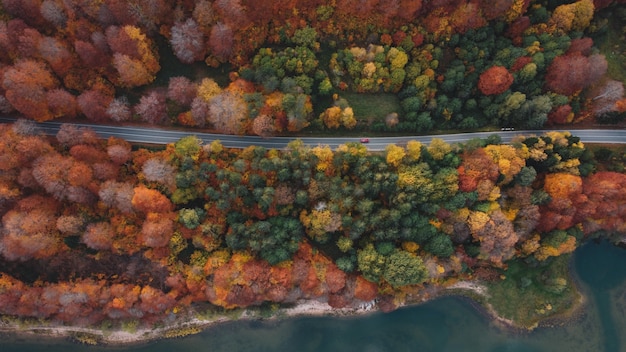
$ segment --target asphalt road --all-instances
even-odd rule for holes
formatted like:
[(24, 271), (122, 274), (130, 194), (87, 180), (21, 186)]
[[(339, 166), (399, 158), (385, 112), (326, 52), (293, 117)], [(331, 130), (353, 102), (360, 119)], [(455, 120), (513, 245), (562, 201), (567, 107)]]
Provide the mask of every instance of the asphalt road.
[[(92, 129), (103, 138), (107, 138), (111, 136), (122, 138), (130, 142), (154, 144), (166, 144), (174, 142), (185, 136), (194, 135), (201, 139), (205, 144), (218, 139), (225, 147), (234, 148), (244, 148), (251, 145), (262, 146), (269, 149), (281, 149), (297, 137), (281, 137), (263, 138), (256, 136), (239, 136), (203, 133), (194, 133), (187, 131), (168, 130), (154, 127), (120, 126), (107, 126), (88, 124), (74, 124), (79, 127), (87, 127)], [(503, 142), (508, 142), (517, 135), (529, 136), (542, 134), (550, 130), (535, 130), (529, 131), (521, 130), (519, 131), (500, 131), (437, 135), (390, 137), (368, 137), (370, 141), (366, 145), (369, 150), (376, 151), (384, 150), (388, 144), (395, 144), (400, 145), (410, 140), (416, 140), (427, 144), (434, 138), (439, 138), (449, 143), (460, 143), (476, 138), (486, 138), (491, 135), (496, 134), (501, 136)], [(571, 133), (581, 138), (584, 143), (601, 143), (622, 144), (626, 143), (626, 130), (597, 129), (573, 130)], [(359, 142), (360, 138), (356, 137), (339, 137), (335, 138), (317, 137), (304, 137), (299, 137), (305, 144), (310, 146), (327, 145), (333, 149), (342, 144), (349, 142)], [(47, 122), (37, 124), (45, 134), (55, 135), (61, 124), (57, 122)], [(10, 123), (16, 119), (1, 117), (0, 123)]]

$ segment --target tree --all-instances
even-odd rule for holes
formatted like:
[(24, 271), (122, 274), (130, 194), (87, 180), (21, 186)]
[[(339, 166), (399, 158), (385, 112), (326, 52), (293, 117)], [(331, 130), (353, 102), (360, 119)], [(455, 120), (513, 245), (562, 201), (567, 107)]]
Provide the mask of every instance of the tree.
[(134, 193), (132, 197), (132, 205), (135, 209), (144, 213), (165, 213), (173, 210), (172, 204), (168, 198), (159, 191), (147, 188), (144, 186), (139, 186), (134, 188)]
[(608, 114), (610, 112), (618, 110), (617, 102), (624, 98), (624, 86), (622, 82), (614, 80), (608, 80), (608, 81), (590, 92), (590, 95), (593, 95), (592, 102), (592, 109), (594, 114), (598, 117)]
[(124, 96), (112, 99), (106, 110), (107, 115), (115, 122), (121, 122), (130, 120), (132, 116), (132, 112), (127, 98)]
[(581, 31), (587, 28), (594, 15), (594, 0), (580, 0), (570, 4), (564, 4), (556, 7), (550, 19), (551, 23), (564, 32), (568, 32), (572, 30)]
[(60, 28), (64, 28), (67, 23), (68, 17), (63, 8), (61, 4), (54, 0), (45, 0), (41, 3), (40, 10), (41, 14), (44, 19), (54, 26)]
[(44, 258), (57, 253), (60, 249), (60, 245), (56, 230), (56, 220), (55, 213), (58, 203), (52, 199), (40, 196), (31, 196), (20, 201), (2, 217), (2, 227), (3, 235), (0, 239), (0, 252), (7, 259), (12, 261), (19, 260), (23, 261), (32, 258)]
[(266, 138), (270, 137), (274, 134), (276, 130), (274, 121), (270, 115), (261, 114), (256, 117), (253, 121), (252, 126), (252, 131), (257, 135)]
[(110, 60), (110, 56), (106, 53), (90, 42), (81, 40), (76, 40), (74, 43), (74, 49), (77, 54), (82, 62), (86, 67), (93, 68), (98, 68), (106, 66)]
[(40, 56), (45, 59), (53, 70), (58, 76), (63, 77), (67, 75), (72, 67), (74, 67), (76, 63), (73, 56), (64, 44), (56, 38), (44, 36), (39, 42), (38, 48)]
[(98, 137), (95, 132), (91, 129), (86, 127), (76, 127), (76, 125), (70, 124), (62, 124), (59, 130), (56, 135), (56, 140), (61, 144), (66, 147), (72, 147), (79, 144), (89, 144), (93, 145), (98, 143)]
[(46, 95), (49, 110), (53, 117), (64, 117), (73, 118), (77, 115), (78, 105), (77, 107), (76, 97), (67, 91), (63, 89), (54, 89), (47, 92)]
[(479, 78), (478, 87), (483, 94), (488, 95), (495, 95), (500, 94), (504, 92), (509, 89), (514, 79), (512, 75), (505, 67), (499, 66), (492, 66), (481, 74)]
[(149, 71), (140, 60), (134, 59), (126, 55), (118, 53), (113, 53), (113, 64), (119, 75), (120, 83), (122, 86), (131, 88), (145, 85), (152, 82), (155, 78), (154, 74)]
[(428, 274), (421, 258), (403, 250), (396, 249), (393, 253), (386, 258), (385, 266), (382, 275), (385, 280), (394, 287), (398, 287), (421, 283), (428, 278)]
[(225, 61), (229, 59), (232, 53), (234, 40), (233, 32), (230, 26), (221, 22), (217, 22), (211, 29), (209, 41), (209, 47), (211, 51), (211, 54), (221, 61)]
[(167, 97), (172, 100), (183, 106), (189, 106), (196, 95), (198, 88), (196, 84), (191, 82), (187, 77), (180, 76), (170, 78), (168, 86)]
[(402, 161), (406, 154), (404, 148), (397, 146), (393, 144), (391, 144), (386, 147), (386, 160), (388, 164), (394, 167), (399, 167), (402, 162)]
[(148, 94), (141, 97), (139, 103), (134, 108), (135, 112), (142, 118), (142, 120), (151, 124), (160, 124), (165, 122), (167, 118), (167, 111), (165, 95), (158, 91), (153, 91)]
[(91, 89), (83, 92), (77, 98), (77, 104), (82, 113), (90, 120), (97, 122), (105, 121), (109, 119), (109, 115), (107, 114), (107, 110), (112, 100), (113, 102), (113, 97), (98, 89)]
[(174, 225), (171, 218), (162, 214), (154, 213), (148, 213), (146, 219), (142, 225), (140, 239), (144, 245), (153, 248), (164, 247), (168, 245), (171, 237), (174, 232)]
[(209, 121), (215, 129), (223, 133), (230, 134), (241, 134), (245, 132), (248, 112), (245, 100), (238, 94), (226, 91), (214, 97), (209, 104)]
[(432, 138), (431, 142), (427, 148), (427, 150), (431, 157), (435, 160), (443, 160), (445, 156), (452, 152), (452, 147), (447, 143), (443, 140), (439, 138)]
[(582, 56), (579, 52), (573, 54), (557, 56), (548, 67), (546, 77), (546, 84), (547, 88), (556, 93), (566, 95), (571, 95), (594, 83), (605, 73), (607, 68), (606, 61), (602, 62), (603, 58), (591, 55), (595, 58)]
[(175, 187), (175, 171), (174, 167), (164, 160), (160, 158), (151, 158), (145, 162), (142, 168), (143, 174), (148, 181), (153, 182), (157, 182), (162, 184), (172, 189)]
[(56, 80), (42, 63), (32, 60), (24, 60), (18, 62), (4, 72), (2, 83), (2, 87), (6, 90), (5, 97), (15, 109), (32, 119), (39, 121), (44, 121), (52, 119), (53, 115), (49, 111), (45, 92), (58, 86)]
[(134, 188), (132, 184), (128, 182), (118, 182), (111, 180), (109, 180), (104, 182), (101, 186), (98, 194), (100, 199), (104, 205), (118, 209), (121, 213), (129, 214), (133, 213), (133, 206), (132, 201), (134, 194)]
[(183, 63), (188, 64), (205, 59), (204, 58), (205, 52), (205, 44), (204, 35), (197, 23), (192, 18), (188, 18), (185, 22), (178, 22), (174, 24), (171, 29), (171, 35), (170, 42), (176, 56)]
[(86, 229), (82, 236), (81, 240), (89, 247), (96, 250), (111, 250), (113, 246), (114, 236), (115, 238), (115, 233), (114, 229), (109, 222), (98, 222), (89, 224)]

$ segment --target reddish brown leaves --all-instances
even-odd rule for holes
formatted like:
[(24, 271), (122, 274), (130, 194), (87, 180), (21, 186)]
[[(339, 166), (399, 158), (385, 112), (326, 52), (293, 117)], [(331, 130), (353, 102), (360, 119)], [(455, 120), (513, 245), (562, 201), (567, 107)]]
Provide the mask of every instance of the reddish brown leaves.
[(483, 94), (488, 95), (493, 95), (500, 94), (506, 91), (510, 86), (513, 82), (513, 77), (509, 71), (505, 67), (499, 66), (492, 66), (480, 75), (478, 87)]
[(134, 188), (134, 194), (132, 198), (132, 205), (137, 210), (146, 213), (165, 213), (173, 211), (173, 205), (167, 197), (157, 190), (149, 189), (144, 186), (139, 186)]

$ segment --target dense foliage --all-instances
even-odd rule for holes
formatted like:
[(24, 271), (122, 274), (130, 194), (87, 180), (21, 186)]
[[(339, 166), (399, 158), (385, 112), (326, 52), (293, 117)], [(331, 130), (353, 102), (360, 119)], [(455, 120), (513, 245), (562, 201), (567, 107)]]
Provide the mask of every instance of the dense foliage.
[(0, 230), (0, 313), (90, 325), (106, 320), (157, 322), (198, 301), (227, 308), (257, 305), (267, 301), (285, 303), (304, 298), (325, 298), (334, 308), (418, 291), (426, 281), (434, 283), (505, 267), (508, 259), (517, 258), (538, 262), (573, 251), (583, 238), (599, 231), (624, 232), (624, 173), (594, 172), (593, 158), (576, 136), (555, 132), (542, 136), (521, 137), (509, 145), (477, 140), (460, 147), (435, 138), (428, 146), (412, 140), (404, 146), (390, 145), (384, 153), (369, 153), (361, 143), (349, 143), (334, 150), (322, 146), (310, 148), (295, 140), (283, 151), (254, 147), (238, 150), (225, 149), (218, 141), (203, 146), (193, 135), (159, 150), (133, 149), (127, 142), (117, 139), (101, 140), (91, 131), (64, 124), (54, 141), (38, 134), (34, 124), (22, 119), (13, 125), (0, 125), (0, 215), (3, 221)]
[[(37, 121), (81, 117), (100, 122), (134, 121), (152, 124), (176, 124), (210, 129), (229, 134), (257, 134), (265, 137), (280, 133), (341, 128), (346, 130), (424, 132), (434, 128), (470, 130), (486, 126), (533, 128), (597, 118), (602, 122), (621, 122), (626, 106), (622, 82), (606, 75), (608, 62), (593, 44), (610, 29), (603, 17), (594, 20), (594, 15), (610, 6), (617, 8), (625, 1), (578, 0), (573, 2), (517, 0), (377, 1), (251, 1), (247, 0), (147, 1), (118, 1), (4, 0), (0, 2), (0, 106), (3, 112), (15, 111)], [(372, 99), (384, 92), (397, 95), (401, 102), (392, 115), (370, 117), (355, 115), (342, 92), (366, 94)], [(171, 76), (166, 72), (202, 63), (230, 71), (230, 84), (221, 80), (222, 88), (209, 77)]]
[[(110, 321), (167, 322), (189, 306), (203, 302), (227, 308), (319, 298), (338, 308), (380, 298), (386, 308), (429, 283), (439, 284), (456, 277), (491, 277), (512, 258), (533, 264), (573, 251), (587, 235), (626, 231), (623, 165), (612, 165), (612, 171), (595, 170), (594, 155), (569, 133), (521, 137), (508, 146), (493, 138), (458, 146), (434, 138), (428, 146), (414, 141), (388, 147), (383, 153), (369, 153), (362, 144), (349, 143), (334, 150), (324, 146), (308, 147), (295, 140), (283, 151), (256, 147), (233, 151), (216, 142), (204, 146), (193, 136), (161, 149), (147, 150), (114, 138), (104, 141), (88, 130), (65, 124), (54, 139), (39, 134), (32, 121), (87, 119), (99, 123), (130, 122), (203, 128), (230, 134), (272, 135), (329, 129), (418, 133), (437, 129), (474, 129), (485, 126), (537, 128), (595, 118), (602, 122), (620, 122), (626, 110), (623, 81), (607, 75), (611, 62), (593, 45), (609, 25), (596, 15), (604, 9), (622, 8), (625, 0), (532, 1), (528, 0), (268, 1), (251, 0), (127, 1), (0, 0), (0, 113), (17, 113), (27, 119), (0, 127), (0, 314), (87, 325)], [(359, 116), (354, 99), (376, 100), (384, 94), (398, 100), (397, 110), (383, 116)], [(599, 151), (596, 157), (612, 163), (611, 151)], [(207, 65), (222, 73), (207, 76)], [(171, 78), (169, 68), (186, 72)]]

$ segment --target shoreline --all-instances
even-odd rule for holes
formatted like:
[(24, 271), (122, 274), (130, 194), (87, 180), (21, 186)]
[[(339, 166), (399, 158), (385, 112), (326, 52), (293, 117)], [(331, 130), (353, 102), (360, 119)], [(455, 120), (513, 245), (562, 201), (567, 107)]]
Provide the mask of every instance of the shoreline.
[[(0, 334), (5, 334), (16, 340), (37, 336), (74, 342), (79, 344), (121, 347), (146, 344), (157, 340), (178, 338), (199, 333), (215, 325), (240, 320), (274, 320), (299, 317), (316, 316), (356, 317), (381, 311), (375, 301), (365, 302), (357, 307), (343, 308), (337, 309), (320, 300), (300, 300), (292, 307), (281, 307), (272, 311), (270, 316), (263, 316), (260, 307), (242, 309), (240, 313), (220, 315), (206, 319), (200, 318), (192, 311), (188, 312), (188, 318), (181, 317), (179, 321), (167, 326), (155, 328), (142, 327), (132, 331), (120, 329), (112, 330), (56, 325), (26, 325), (22, 322), (9, 323), (5, 321), (0, 321)], [(465, 301), (473, 307), (496, 327), (516, 333), (528, 332), (539, 327), (554, 327), (566, 324), (584, 314), (587, 298), (576, 279), (575, 288), (581, 297), (572, 309), (547, 318), (531, 327), (525, 327), (501, 316), (485, 300), (488, 296), (487, 287), (473, 281), (459, 281), (444, 287), (438, 286), (433, 294), (408, 303), (399, 304), (397, 309), (422, 304), (446, 296), (453, 296)]]

